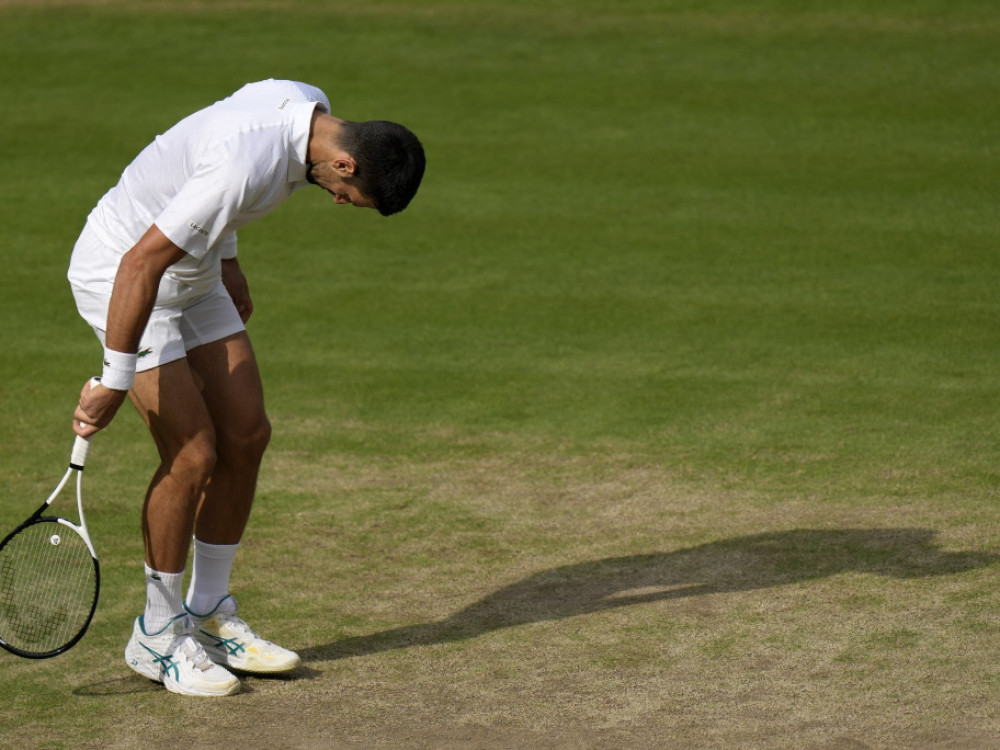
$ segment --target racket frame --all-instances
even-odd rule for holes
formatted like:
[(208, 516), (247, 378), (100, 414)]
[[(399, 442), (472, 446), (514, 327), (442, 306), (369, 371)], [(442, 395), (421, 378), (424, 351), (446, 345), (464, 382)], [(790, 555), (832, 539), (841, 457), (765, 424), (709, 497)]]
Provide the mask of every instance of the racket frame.
[[(9, 644), (0, 635), (0, 647), (20, 657), (31, 659), (41, 659), (54, 657), (70, 649), (85, 635), (95, 614), (100, 592), (100, 567), (98, 557), (90, 536), (83, 511), (82, 492), (82, 477), (90, 446), (90, 439), (77, 436), (74, 444), (69, 466), (58, 484), (45, 501), (36, 511), (7, 535), (0, 544), (0, 551), (19, 533), (30, 526), (40, 523), (57, 523), (68, 528), (81, 537), (92, 557), (95, 577), (93, 602), (88, 616), (77, 634), (63, 645), (45, 652), (31, 652)], [(79, 524), (75, 524), (64, 517), (53, 515), (42, 515), (60, 494), (74, 474)]]

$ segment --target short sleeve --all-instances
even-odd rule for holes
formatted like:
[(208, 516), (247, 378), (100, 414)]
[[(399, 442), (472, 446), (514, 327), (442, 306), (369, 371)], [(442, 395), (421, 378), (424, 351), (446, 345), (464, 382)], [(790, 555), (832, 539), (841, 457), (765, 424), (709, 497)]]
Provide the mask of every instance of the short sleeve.
[(221, 260), (231, 260), (236, 258), (238, 254), (237, 249), (237, 235), (235, 231), (231, 231), (222, 235), (219, 242)]
[[(242, 160), (231, 154), (218, 154), (211, 161), (203, 164), (189, 177), (155, 220), (155, 224), (175, 244), (193, 257), (200, 259), (225, 236), (233, 233), (227, 229), (230, 223), (252, 197), (248, 195), (250, 180), (249, 172), (239, 166)], [(231, 250), (235, 251), (235, 235), (233, 237)]]

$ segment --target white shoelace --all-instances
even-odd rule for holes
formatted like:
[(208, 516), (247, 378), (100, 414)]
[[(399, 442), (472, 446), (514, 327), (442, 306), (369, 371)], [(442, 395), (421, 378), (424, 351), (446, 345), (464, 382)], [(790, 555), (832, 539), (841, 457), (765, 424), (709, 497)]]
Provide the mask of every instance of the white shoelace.
[(204, 650), (197, 640), (191, 636), (185, 636), (181, 640), (174, 652), (191, 662), (194, 668), (204, 672), (210, 669), (214, 666)]

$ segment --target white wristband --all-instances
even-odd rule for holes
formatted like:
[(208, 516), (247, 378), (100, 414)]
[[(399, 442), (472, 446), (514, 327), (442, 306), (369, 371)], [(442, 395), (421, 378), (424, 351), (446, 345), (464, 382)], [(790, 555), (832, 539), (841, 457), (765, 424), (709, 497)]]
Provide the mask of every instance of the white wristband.
[(137, 354), (128, 354), (105, 348), (101, 381), (101, 385), (110, 389), (125, 391), (130, 390), (134, 381), (137, 358)]

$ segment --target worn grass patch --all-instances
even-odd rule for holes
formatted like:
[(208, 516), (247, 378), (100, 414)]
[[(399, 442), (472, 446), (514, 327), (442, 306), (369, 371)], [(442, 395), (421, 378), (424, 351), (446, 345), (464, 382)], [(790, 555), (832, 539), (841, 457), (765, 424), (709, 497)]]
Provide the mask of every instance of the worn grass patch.
[[(848, 738), (866, 738), (872, 747), (919, 746), (930, 727), (952, 738), (996, 736), (993, 716), (997, 555), (987, 550), (996, 524), (973, 527), (944, 523), (933, 502), (912, 502), (902, 509), (890, 497), (872, 498), (870, 507), (774, 498), (767, 504), (724, 488), (681, 482), (667, 472), (622, 455), (571, 456), (534, 450), (506, 456), (427, 461), (318, 460), (278, 451), (270, 457), (253, 530), (242, 552), (237, 583), (268, 633), (302, 652), (308, 666), (292, 680), (247, 679), (247, 692), (230, 702), (184, 702), (111, 665), (83, 667), (128, 621), (105, 606), (94, 639), (58, 665), (4, 664), (8, 678), (42, 686), (56, 674), (69, 675), (74, 703), (113, 712), (140, 709), (137, 721), (96, 732), (93, 747), (168, 746), (146, 737), (183, 702), (190, 726), (175, 727), (171, 742), (200, 736), (205, 721), (221, 732), (232, 712), (274, 717), (256, 742), (298, 747), (464, 747), (544, 744), (559, 747), (659, 746), (660, 737), (684, 747), (832, 747)], [(20, 717), (6, 736), (27, 741), (52, 719)], [(62, 724), (81, 746), (87, 746), (83, 714)], [(334, 715), (338, 723), (329, 746), (324, 722)]]

